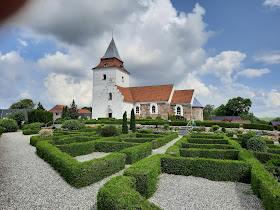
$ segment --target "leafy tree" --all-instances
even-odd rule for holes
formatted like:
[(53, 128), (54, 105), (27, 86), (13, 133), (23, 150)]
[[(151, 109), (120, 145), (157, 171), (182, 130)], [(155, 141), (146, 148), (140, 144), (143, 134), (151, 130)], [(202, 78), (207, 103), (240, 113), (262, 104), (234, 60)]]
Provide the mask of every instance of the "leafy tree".
[(234, 98), (230, 99), (226, 105), (227, 115), (232, 116), (239, 116), (241, 114), (248, 114), (249, 112), (250, 106), (251, 108), (252, 103), (250, 99), (245, 99), (241, 97), (236, 97), (238, 98)]
[(136, 128), (135, 117), (134, 109), (132, 109), (131, 112), (130, 126), (130, 130), (132, 130), (132, 132), (136, 132)]
[(44, 111), (45, 110), (42, 104), (39, 102), (37, 108), (37, 110), (43, 110)]
[(66, 106), (64, 107), (63, 107), (62, 111), (61, 118), (64, 119), (67, 117), (68, 107)]
[(12, 104), (9, 109), (34, 109), (35, 105), (35, 103), (30, 99), (24, 99), (22, 100), (21, 100), (18, 102)]
[(123, 134), (127, 134), (128, 132), (127, 119), (127, 115), (126, 110), (123, 115), (123, 121), (122, 128), (122, 132)]
[(78, 117), (77, 105), (75, 103), (74, 98), (73, 100), (68, 111), (68, 114), (67, 115), (72, 119), (77, 119)]
[(21, 126), (22, 122), (26, 120), (26, 115), (21, 111), (13, 111), (15, 112), (11, 112), (8, 117), (10, 119), (12, 119), (16, 121), (18, 125), (18, 126), (21, 130)]
[(213, 109), (213, 114), (216, 116), (227, 116), (227, 109), (225, 105), (223, 104), (217, 108), (214, 110)]
[(81, 109), (90, 110), (88, 111), (92, 112), (92, 107), (82, 107)]
[(212, 116), (209, 114), (207, 110), (203, 109), (203, 119), (206, 120), (212, 120)]
[(273, 121), (280, 121), (280, 117), (277, 117), (272, 120)]
[(253, 113), (249, 113), (247, 114), (242, 114), (238, 115), (241, 117), (241, 120), (250, 120), (251, 122), (252, 123), (256, 123), (267, 124), (269, 123), (263, 120), (261, 120), (255, 116), (254, 115)]
[(208, 112), (210, 115), (211, 113), (214, 109), (214, 105), (207, 104), (204, 108), (204, 110)]

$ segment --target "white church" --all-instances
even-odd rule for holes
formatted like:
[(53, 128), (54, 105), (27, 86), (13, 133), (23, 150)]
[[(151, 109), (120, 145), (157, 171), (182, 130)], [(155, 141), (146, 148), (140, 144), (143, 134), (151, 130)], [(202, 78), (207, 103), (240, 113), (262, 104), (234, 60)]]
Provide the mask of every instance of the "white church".
[(129, 84), (130, 73), (125, 69), (124, 64), (120, 57), (113, 38), (112, 39), (104, 56), (100, 60), (99, 65), (93, 68), (93, 80), (92, 113), (92, 119), (103, 118), (110, 118), (121, 119), (125, 110), (127, 113), (127, 117), (130, 118), (131, 109), (134, 109), (136, 118), (145, 118), (148, 116), (155, 118), (159, 116), (164, 119), (168, 119), (168, 114), (173, 115), (179, 115), (188, 120), (203, 120), (203, 107), (194, 96), (195, 90), (175, 90), (173, 85), (144, 86), (138, 87), (130, 87)]

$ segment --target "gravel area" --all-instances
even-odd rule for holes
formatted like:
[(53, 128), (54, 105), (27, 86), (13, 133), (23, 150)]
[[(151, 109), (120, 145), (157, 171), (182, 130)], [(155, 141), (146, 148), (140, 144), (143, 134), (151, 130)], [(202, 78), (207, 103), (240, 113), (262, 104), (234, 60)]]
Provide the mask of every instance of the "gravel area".
[(230, 182), (218, 182), (198, 177), (173, 175), (167, 174), (162, 174), (159, 176), (160, 180), (158, 183), (158, 189), (155, 193), (149, 200), (151, 202), (166, 210), (183, 210), (187, 209), (198, 210), (242, 210), (240, 209), (249, 210), (263, 210), (264, 208), (261, 201), (257, 196), (252, 194), (251, 188), (250, 184)]
[[(109, 180), (113, 177), (122, 174), (124, 170), (102, 180), (89, 186), (79, 189), (74, 188), (64, 181), (60, 174), (53, 169), (50, 165), (36, 155), (36, 148), (29, 145), (30, 134), (25, 136), (20, 132), (14, 133), (4, 133), (0, 138), (0, 209), (22, 209), (20, 210), (40, 209), (96, 209), (96, 203), (98, 190)], [(130, 166), (127, 164), (126, 168)]]
[(183, 137), (179, 135), (178, 137), (165, 145), (159, 148), (155, 149), (152, 151), (152, 155), (151, 155), (148, 157), (158, 154), (164, 154), (169, 147), (171, 146), (177, 141)]
[(90, 160), (104, 157), (112, 153), (97, 152), (92, 153), (87, 155), (77, 156), (74, 158), (80, 162), (90, 161), (88, 160)]

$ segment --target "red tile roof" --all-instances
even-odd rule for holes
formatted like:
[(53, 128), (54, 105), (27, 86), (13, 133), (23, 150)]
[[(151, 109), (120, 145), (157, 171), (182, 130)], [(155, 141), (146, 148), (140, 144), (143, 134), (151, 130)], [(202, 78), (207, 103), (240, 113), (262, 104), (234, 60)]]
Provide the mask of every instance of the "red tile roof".
[(78, 109), (78, 111), (77, 109), (78, 113), (90, 113), (88, 114), (92, 113), (88, 110), (84, 109)]
[(161, 101), (168, 101), (169, 99), (174, 85), (162, 85), (158, 86), (151, 86), (133, 87), (129, 87), (125, 88), (118, 86), (117, 86), (121, 93), (124, 97), (124, 101), (131, 102), (142, 102)]
[[(57, 111), (59, 110), (55, 109), (56, 108), (60, 108), (62, 111), (63, 107), (66, 107), (66, 105), (57, 105), (53, 107), (50, 111), (51, 112), (53, 112), (54, 108), (56, 112)], [(77, 109), (78, 113), (91, 113), (89, 110), (81, 109)], [(68, 105), (67, 108), (69, 109)]]
[(194, 90), (175, 90), (172, 98), (171, 103), (191, 103), (191, 102), (193, 95)]
[[(100, 64), (97, 66), (91, 69), (94, 69), (92, 70), (97, 69), (104, 68), (117, 67), (118, 68), (130, 74), (124, 67), (123, 64), (124, 63), (115, 58), (108, 58), (106, 59), (102, 59), (100, 60)], [(109, 64), (105, 67), (104, 66), (104, 65), (107, 61), (108, 63)]]

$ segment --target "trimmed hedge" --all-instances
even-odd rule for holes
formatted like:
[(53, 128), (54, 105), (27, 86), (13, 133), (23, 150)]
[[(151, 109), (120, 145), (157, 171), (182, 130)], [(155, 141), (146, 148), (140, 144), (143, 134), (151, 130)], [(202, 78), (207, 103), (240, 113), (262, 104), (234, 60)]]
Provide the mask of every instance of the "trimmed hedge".
[(44, 124), (44, 123), (39, 122), (35, 122), (35, 123), (28, 124), (24, 124), (22, 129), (24, 130), (28, 129), (33, 130), (40, 130), (42, 126), (43, 128)]
[(53, 113), (48, 111), (38, 110), (33, 110), (28, 112), (28, 123), (34, 123), (39, 122), (44, 123), (48, 123), (52, 121), (53, 121)]
[(29, 135), (34, 134), (38, 134), (40, 130), (24, 129), (26, 130), (23, 130), (23, 135)]
[(239, 150), (228, 150), (210, 149), (203, 149), (192, 148), (188, 149), (181, 149), (180, 152), (180, 156), (185, 157), (193, 157), (206, 158), (221, 159), (238, 160), (238, 156)]
[(267, 149), (267, 152), (270, 153), (276, 154), (280, 155), (280, 148), (278, 149)]
[(214, 125), (217, 125), (221, 127), (230, 128), (239, 128), (240, 126), (240, 124), (238, 123), (221, 122), (220, 122), (204, 121), (197, 121), (195, 122), (197, 126), (201, 126), (210, 127)]
[(126, 138), (122, 139), (119, 139), (126, 142), (143, 143), (150, 142), (154, 140), (156, 138)]
[(254, 151), (253, 153), (256, 158), (262, 163), (266, 163), (268, 161), (272, 159), (280, 159), (280, 155), (270, 153), (262, 152), (256, 152)]
[(153, 146), (153, 150), (154, 149), (158, 148), (173, 140), (178, 137), (178, 133), (176, 132), (174, 133), (173, 133), (169, 135), (167, 135), (163, 137), (156, 139), (152, 141)]
[(243, 128), (246, 129), (253, 129), (262, 130), (266, 130), (273, 131), (273, 126), (271, 125), (262, 124), (254, 123), (251, 123), (247, 124), (243, 124)]
[(173, 174), (178, 175), (191, 176), (189, 175), (206, 178), (210, 180), (217, 181), (235, 181), (247, 183), (250, 183), (250, 177), (251, 165), (240, 161), (232, 160), (222, 160), (216, 159), (196, 158), (173, 157), (165, 157), (161, 159), (161, 168), (163, 173)]
[(280, 149), (280, 146), (278, 145), (267, 144), (267, 145), (269, 148)]
[(186, 140), (190, 143), (199, 144), (228, 144), (228, 140), (224, 139), (205, 139), (193, 138), (189, 138)]
[(118, 152), (126, 148), (137, 146), (139, 145), (138, 143), (120, 142), (115, 142), (96, 140), (98, 141), (94, 141), (95, 143), (95, 147), (96, 151), (101, 152)]
[(117, 176), (108, 181), (103, 187), (99, 189), (97, 197), (97, 208), (100, 210), (116, 209), (114, 210), (123, 209), (142, 209), (159, 210), (160, 208), (155, 205), (151, 203), (145, 198), (140, 195), (140, 193), (135, 190), (135, 183), (136, 181), (134, 177), (124, 176)]
[(165, 135), (163, 134), (150, 134), (140, 133), (136, 133), (136, 138), (153, 138), (153, 139), (162, 137)]
[(225, 144), (199, 144), (185, 143), (183, 142), (181, 147), (184, 148), (194, 148), (209, 149), (234, 149), (235, 147)]
[(4, 128), (0, 126), (0, 137), (3, 132), (4, 134), (5, 129)]
[(259, 161), (254, 156), (250, 151), (249, 151), (244, 150), (239, 153), (239, 159), (247, 162), (248, 163), (252, 165), (251, 176), (251, 186), (255, 194), (262, 199), (263, 204), (266, 210), (267, 209), (279, 209), (280, 203), (280, 186), (276, 179), (274, 178), (272, 174), (269, 173)]
[(80, 163), (69, 155), (61, 151), (53, 145), (46, 141), (41, 141), (36, 144), (37, 154), (40, 157), (50, 164), (54, 169), (58, 171), (65, 180), (71, 185), (77, 188), (83, 187), (91, 184), (119, 171), (125, 167), (125, 163), (126, 155), (122, 153), (114, 153), (102, 158), (92, 160)]
[(148, 142), (137, 146), (136, 146), (124, 149), (119, 152), (124, 153), (126, 154), (126, 164), (132, 164), (152, 154), (152, 143)]
[(274, 145), (274, 141), (272, 139), (264, 138), (263, 139), (265, 140), (266, 144), (272, 145), (270, 144)]
[(225, 137), (223, 136), (214, 135), (208, 134), (191, 134), (191, 138), (199, 138), (214, 139), (222, 139)]
[(135, 178), (136, 180), (136, 190), (143, 196), (147, 198), (151, 197), (156, 190), (157, 190), (156, 186), (158, 178), (158, 176), (161, 172), (161, 157), (164, 155), (156, 155), (149, 158), (144, 159), (134, 164), (130, 167), (124, 171), (124, 176), (131, 176)]

